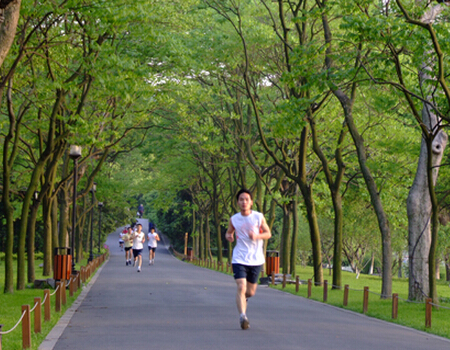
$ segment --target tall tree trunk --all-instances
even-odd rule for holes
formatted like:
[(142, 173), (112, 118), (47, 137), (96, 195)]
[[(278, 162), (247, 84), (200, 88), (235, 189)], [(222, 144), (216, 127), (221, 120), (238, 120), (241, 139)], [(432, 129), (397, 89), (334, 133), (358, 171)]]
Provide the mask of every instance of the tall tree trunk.
[(204, 260), (205, 258), (205, 244), (204, 225), (204, 216), (203, 211), (200, 216), (200, 230), (199, 235), (200, 233), (200, 259)]
[(27, 279), (28, 283), (33, 283), (35, 279), (35, 238), (36, 226), (37, 214), (39, 206), (39, 202), (34, 198), (33, 203), (30, 209), (30, 213), (28, 221), (28, 225), (27, 248)]
[(20, 14), (21, 0), (13, 0), (4, 10), (3, 16), (4, 22), (0, 21), (0, 68), (1, 68), (8, 53), (14, 41), (15, 36)]
[(290, 240), (291, 212), (289, 209), (289, 203), (283, 203), (282, 207), (283, 215), (283, 224), (281, 240), (281, 266), (283, 270), (283, 273), (289, 273), (290, 255)]
[(205, 217), (205, 242), (206, 254), (207, 258), (212, 260), (213, 256), (212, 255), (211, 249), (210, 230), (210, 226), (209, 217), (210, 211), (208, 211), (206, 216)]
[[(370, 195), (372, 205), (376, 214), (382, 242), (382, 279), (381, 298), (387, 298), (391, 296), (392, 292), (392, 260), (391, 233), (388, 219), (383, 207), (376, 183), (367, 164), (367, 159), (366, 150), (363, 139), (357, 129), (353, 119), (353, 104), (356, 92), (356, 82), (351, 87), (351, 97), (347, 96), (345, 92), (338, 88), (332, 89), (333, 95), (337, 98), (341, 105), (343, 110), (346, 122), (356, 148), (359, 163), (367, 189)], [(332, 57), (333, 53), (332, 46), (332, 35), (325, 10), (322, 14), (322, 21), (325, 40), (328, 46), (326, 51), (325, 66), (330, 72), (334, 65)], [(357, 58), (355, 65), (359, 65), (359, 58)]]
[(43, 253), (44, 257), (43, 266), (43, 276), (50, 276), (52, 272), (52, 262), (53, 258), (52, 243), (52, 236), (51, 205), (51, 198), (47, 192), (43, 198), (43, 212), (44, 234), (44, 238)]
[(290, 260), (290, 268), (289, 272), (294, 278), (296, 275), (297, 249), (297, 245), (299, 225), (298, 206), (298, 187), (299, 186), (295, 185), (296, 189), (293, 200), (292, 199), (291, 206), (292, 218), (293, 218), (291, 247)]

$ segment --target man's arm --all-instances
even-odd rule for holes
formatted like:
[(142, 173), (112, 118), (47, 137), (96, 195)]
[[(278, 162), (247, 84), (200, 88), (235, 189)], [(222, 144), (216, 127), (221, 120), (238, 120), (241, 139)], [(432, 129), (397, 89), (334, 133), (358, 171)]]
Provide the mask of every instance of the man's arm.
[(234, 240), (234, 235), (235, 229), (232, 223), (230, 218), (229, 225), (229, 226), (226, 233), (225, 237), (229, 242), (233, 242)]
[(156, 240), (159, 241), (160, 241), (160, 238), (158, 234), (156, 234)]
[(270, 239), (272, 235), (271, 234), (270, 230), (264, 217), (263, 216), (262, 222), (260, 227), (260, 231), (262, 231), (258, 234), (255, 234), (252, 232), (249, 233), (249, 238), (253, 240), (262, 239), (262, 240), (266, 240)]

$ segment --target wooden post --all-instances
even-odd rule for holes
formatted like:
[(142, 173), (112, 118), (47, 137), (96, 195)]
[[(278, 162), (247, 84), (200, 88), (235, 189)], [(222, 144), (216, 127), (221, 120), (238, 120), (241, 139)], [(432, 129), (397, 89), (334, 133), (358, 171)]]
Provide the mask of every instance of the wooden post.
[(365, 286), (367, 287), (364, 287), (363, 304), (363, 313), (366, 314), (368, 310), (368, 306), (369, 292), (369, 287)]
[(25, 349), (31, 348), (31, 333), (30, 312), (30, 306), (28, 305), (22, 305), (22, 313), (25, 312), (25, 314), (22, 320), (22, 348)]
[(186, 231), (185, 236), (185, 240), (184, 253), (185, 257), (187, 255), (187, 251), (188, 239), (188, 234)]
[(271, 284), (274, 285), (275, 285), (275, 273), (273, 270), (271, 273)]
[(286, 274), (283, 274), (283, 279), (282, 288), (284, 289), (286, 286)]
[(77, 292), (80, 287), (81, 289), (80, 273), (81, 272), (77, 272), (76, 277), (76, 285), (75, 292)]
[(58, 291), (55, 294), (55, 310), (56, 312), (60, 312), (61, 310), (61, 282), (57, 282), (56, 285), (57, 289), (59, 287)]
[(44, 292), (44, 300), (45, 298), (44, 307), (44, 321), (48, 322), (49, 321), (51, 320), (51, 315), (50, 296), (50, 291), (49, 289), (45, 289)]
[(393, 293), (392, 296), (392, 319), (397, 319), (398, 315), (398, 295), (397, 293)]
[(308, 279), (308, 296), (306, 297), (310, 298), (311, 297), (312, 287), (312, 280), (310, 279)]
[(72, 297), (73, 297), (74, 291), (75, 282), (76, 282), (73, 276), (74, 275), (71, 275), (69, 289), (69, 296)]
[(296, 276), (296, 293), (300, 292), (299, 291), (299, 285), (300, 279), (299, 281), (299, 276)]
[(323, 302), (327, 302), (328, 286), (328, 281), (326, 280), (324, 280), (323, 298)]
[(426, 300), (426, 304), (425, 321), (425, 326), (426, 328), (430, 328), (431, 326), (432, 306), (432, 300), (431, 298), (427, 298)]
[(344, 295), (343, 306), (347, 306), (348, 304), (349, 287), (349, 285), (345, 285), (344, 290)]
[(62, 280), (61, 289), (62, 296), (61, 301), (62, 299), (62, 305), (66, 305), (67, 300), (66, 295), (66, 281), (64, 280)]
[(40, 333), (41, 331), (41, 322), (42, 318), (41, 313), (41, 298), (39, 297), (35, 297), (34, 300), (36, 306), (34, 310), (34, 333)]

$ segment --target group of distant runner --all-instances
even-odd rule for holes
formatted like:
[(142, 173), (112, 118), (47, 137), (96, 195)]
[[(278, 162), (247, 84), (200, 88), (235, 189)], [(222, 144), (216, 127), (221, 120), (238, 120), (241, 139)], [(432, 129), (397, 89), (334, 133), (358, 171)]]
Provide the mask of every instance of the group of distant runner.
[[(126, 266), (130, 266), (137, 267), (137, 272), (141, 272), (142, 260), (142, 253), (146, 239), (145, 234), (142, 230), (142, 224), (138, 222), (134, 225), (128, 226), (120, 233), (119, 244), (121, 248), (124, 246), (125, 254)], [(149, 233), (148, 232), (147, 237), (149, 256), (149, 265), (154, 265), (155, 253), (157, 246), (157, 242), (161, 240), (158, 234), (157, 234), (154, 226), (152, 226)]]
[[(230, 218), (229, 225), (225, 237), (230, 243), (236, 240), (236, 244), (233, 250), (232, 263), (234, 278), (237, 286), (236, 303), (239, 314), (239, 322), (242, 329), (248, 329), (250, 325), (246, 312), (249, 298), (255, 295), (257, 287), (258, 278), (265, 261), (263, 250), (263, 241), (268, 240), (271, 236), (270, 229), (262, 213), (252, 210), (253, 200), (251, 191), (242, 188), (237, 194), (236, 199), (240, 211)], [(138, 222), (135, 228), (131, 227), (127, 227), (125, 232), (121, 237), (122, 242), (125, 246), (125, 257), (127, 266), (131, 265), (131, 251), (132, 249), (134, 260), (133, 266), (138, 265), (137, 271), (141, 272), (143, 243), (145, 242), (145, 236), (142, 230), (142, 225)], [(154, 264), (156, 244), (160, 239), (153, 225), (152, 224), (148, 235), (149, 265)], [(143, 205), (141, 204), (138, 209), (138, 216), (142, 218), (143, 212)]]

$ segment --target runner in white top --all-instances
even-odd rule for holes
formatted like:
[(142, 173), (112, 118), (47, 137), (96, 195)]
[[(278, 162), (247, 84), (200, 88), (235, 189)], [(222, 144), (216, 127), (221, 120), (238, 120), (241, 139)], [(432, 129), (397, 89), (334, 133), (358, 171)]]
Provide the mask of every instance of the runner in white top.
[(148, 240), (149, 260), (149, 265), (153, 265), (154, 263), (155, 256), (155, 252), (157, 245), (157, 241), (160, 241), (160, 239), (159, 235), (155, 232), (155, 228), (153, 226), (151, 229), (151, 232), (148, 233)]
[(240, 314), (240, 324), (242, 329), (249, 329), (249, 321), (246, 315), (247, 305), (248, 298), (253, 296), (256, 292), (258, 277), (265, 260), (263, 250), (263, 240), (267, 240), (271, 237), (271, 233), (264, 217), (261, 213), (252, 210), (253, 201), (251, 191), (242, 188), (237, 195), (237, 203), (241, 211), (230, 218), (229, 226), (226, 235), (226, 239), (232, 243), (234, 240), (234, 233), (236, 233), (236, 245), (233, 251), (233, 256), (232, 261), (234, 277), (237, 285), (236, 301), (238, 310)]
[(142, 258), (141, 254), (143, 249), (143, 244), (145, 241), (145, 235), (142, 231), (142, 226), (139, 222), (137, 225), (137, 230), (134, 235), (133, 244), (133, 249), (132, 247), (134, 259), (134, 266), (136, 266), (136, 262), (138, 259), (138, 267), (137, 272), (141, 272)]

